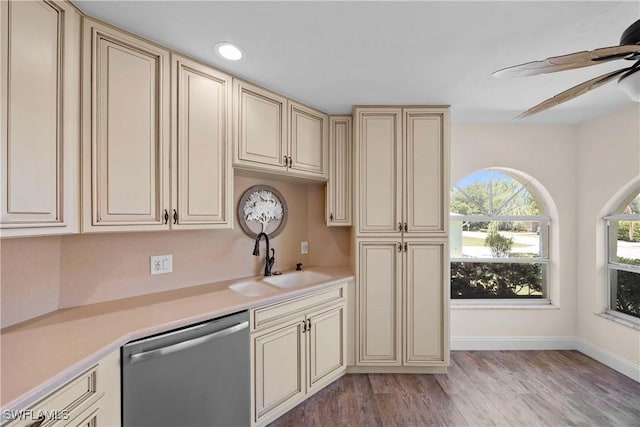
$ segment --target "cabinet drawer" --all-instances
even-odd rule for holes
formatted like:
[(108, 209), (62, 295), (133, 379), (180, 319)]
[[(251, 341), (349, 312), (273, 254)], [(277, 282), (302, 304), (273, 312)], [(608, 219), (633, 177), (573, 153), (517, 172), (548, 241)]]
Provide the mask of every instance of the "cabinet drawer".
[(3, 427), (17, 427), (30, 426), (41, 417), (45, 419), (40, 426), (44, 427), (60, 423), (66, 424), (72, 418), (76, 416), (72, 412), (83, 406), (98, 399), (100, 394), (97, 388), (97, 375), (98, 367), (97, 365), (77, 377), (69, 383), (54, 393), (27, 410), (17, 411), (13, 414), (14, 421), (7, 424)]
[(323, 290), (312, 294), (256, 309), (251, 311), (251, 326), (252, 330), (264, 328), (286, 320), (290, 317), (298, 315), (308, 309), (315, 309), (320, 305), (336, 303), (344, 300), (344, 284), (333, 288)]

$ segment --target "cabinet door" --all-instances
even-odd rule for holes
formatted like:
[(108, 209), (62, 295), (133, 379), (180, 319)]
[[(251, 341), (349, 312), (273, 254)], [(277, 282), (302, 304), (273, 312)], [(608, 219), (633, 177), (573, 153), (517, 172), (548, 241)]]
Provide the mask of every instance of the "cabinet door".
[(352, 221), (352, 116), (329, 116), (329, 177), (326, 189), (326, 220), (327, 226), (350, 226)]
[(111, 231), (168, 229), (169, 225), (165, 224), (164, 213), (169, 207), (169, 151), (169, 52), (157, 46), (92, 20), (84, 18), (83, 31), (83, 170), (84, 196), (83, 231)]
[(364, 108), (355, 110), (356, 130), (355, 129), (356, 151), (357, 209), (358, 235), (389, 235), (400, 236), (402, 188), (401, 173), (402, 166), (401, 137), (401, 109), (395, 108)]
[(359, 252), (357, 262), (357, 290), (356, 295), (358, 312), (356, 316), (357, 326), (357, 346), (356, 350), (357, 364), (362, 366), (367, 365), (392, 366), (401, 364), (400, 347), (401, 333), (401, 274), (401, 243), (395, 240), (377, 241), (370, 241), (360, 240), (358, 244)]
[(284, 327), (272, 331), (257, 335), (253, 337), (254, 356), (254, 387), (255, 391), (254, 414), (254, 421), (257, 422), (285, 407), (289, 407), (301, 400), (306, 392), (305, 350), (304, 339), (302, 328), (304, 321), (302, 316), (299, 320)]
[(448, 297), (449, 293), (448, 254), (447, 244), (445, 240), (436, 240), (432, 241), (408, 240), (404, 260), (404, 268), (406, 272), (404, 288), (404, 351), (403, 364), (409, 366), (446, 365), (448, 354), (448, 336), (445, 332), (448, 327)]
[(346, 369), (346, 358), (345, 335), (346, 331), (344, 306), (342, 305), (328, 311), (308, 316), (309, 329), (306, 336), (309, 341), (309, 370), (307, 382), (310, 389), (321, 388), (336, 377)]
[(286, 132), (287, 116), (287, 99), (274, 93), (234, 78), (233, 82), (234, 92), (234, 165), (251, 169), (273, 171), (285, 173), (287, 169), (287, 136)]
[(1, 143), (0, 191), (1, 195), (0, 227), (3, 236), (73, 233), (78, 232), (79, 184), (79, 78), (80, 18), (74, 8), (65, 2), (45, 1), (1, 1), (0, 6), (0, 70), (2, 83), (0, 87)]
[(173, 221), (172, 228), (231, 228), (233, 223), (233, 172), (231, 166), (231, 76), (177, 55), (172, 55), (172, 111), (173, 189), (172, 193)]
[(404, 220), (407, 224), (407, 230), (409, 234), (446, 234), (448, 230), (447, 222), (449, 207), (448, 201), (449, 187), (449, 173), (448, 110), (444, 109), (424, 108), (405, 108), (404, 113), (404, 147), (406, 171), (405, 178)]
[(288, 115), (289, 125), (288, 133), (289, 137), (289, 171), (295, 174), (322, 179), (327, 179), (328, 173), (328, 116), (318, 111), (289, 100), (289, 111)]
[(64, 424), (65, 427), (96, 427), (109, 425), (102, 419), (100, 411), (100, 400), (98, 403), (93, 405), (89, 407), (77, 416), (73, 418), (70, 422)]

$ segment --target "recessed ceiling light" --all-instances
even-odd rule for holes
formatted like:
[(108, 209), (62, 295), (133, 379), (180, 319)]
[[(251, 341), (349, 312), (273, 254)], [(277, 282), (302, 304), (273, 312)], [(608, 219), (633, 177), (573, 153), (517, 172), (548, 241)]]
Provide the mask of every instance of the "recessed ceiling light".
[(220, 42), (215, 45), (216, 52), (224, 58), (229, 60), (236, 61), (242, 58), (242, 53), (240, 49), (234, 45), (228, 42)]

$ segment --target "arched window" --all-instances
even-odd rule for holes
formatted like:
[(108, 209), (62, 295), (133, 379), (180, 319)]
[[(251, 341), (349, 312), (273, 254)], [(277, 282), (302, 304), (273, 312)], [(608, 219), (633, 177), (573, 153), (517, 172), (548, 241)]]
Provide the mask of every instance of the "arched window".
[(608, 313), (631, 321), (635, 323), (640, 323), (640, 185), (628, 193), (609, 215), (604, 218), (607, 222), (608, 262)]
[(450, 210), (451, 299), (537, 299), (547, 299), (549, 230), (550, 221), (541, 198), (530, 183), (524, 179), (499, 169), (485, 169), (464, 177), (451, 189)]

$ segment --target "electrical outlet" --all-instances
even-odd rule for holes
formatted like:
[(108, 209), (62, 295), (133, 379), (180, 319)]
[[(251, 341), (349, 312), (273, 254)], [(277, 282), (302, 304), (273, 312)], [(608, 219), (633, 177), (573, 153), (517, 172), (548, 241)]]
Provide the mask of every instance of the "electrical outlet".
[(301, 242), (301, 254), (308, 254), (309, 248), (308, 242)]
[(172, 255), (163, 255), (159, 256), (150, 256), (150, 273), (151, 275), (171, 273), (173, 271), (172, 266)]

